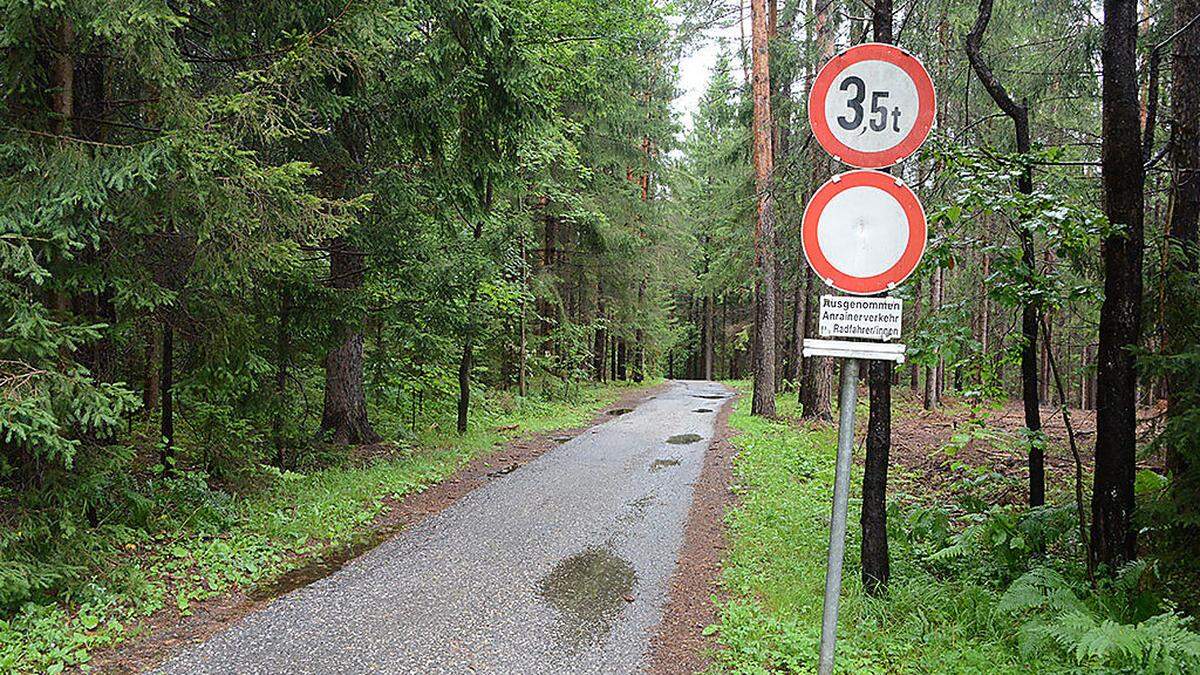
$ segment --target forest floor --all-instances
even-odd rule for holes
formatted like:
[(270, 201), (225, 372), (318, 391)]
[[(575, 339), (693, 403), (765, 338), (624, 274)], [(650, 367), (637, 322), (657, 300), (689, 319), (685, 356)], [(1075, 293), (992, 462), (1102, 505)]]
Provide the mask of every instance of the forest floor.
[(192, 515), (165, 523), (161, 531), (144, 533), (126, 529), (94, 539), (86, 556), (99, 562), (90, 584), (99, 598), (44, 604), (28, 603), (16, 616), (0, 624), (0, 672), (59, 672), (65, 668), (98, 672), (135, 672), (151, 667), (182, 647), (214, 633), (282, 593), (332, 573), (349, 560), (483, 485), (600, 423), (613, 419), (609, 411), (628, 409), (653, 392), (654, 387), (617, 383), (584, 386), (566, 400), (519, 399), (494, 391), (480, 401), (470, 430), (463, 436), (454, 435), (452, 417), (427, 426), (405, 445), (381, 444), (361, 449), (323, 469), (266, 477), (257, 488), (231, 494), (214, 491), (185, 474), (162, 500)]

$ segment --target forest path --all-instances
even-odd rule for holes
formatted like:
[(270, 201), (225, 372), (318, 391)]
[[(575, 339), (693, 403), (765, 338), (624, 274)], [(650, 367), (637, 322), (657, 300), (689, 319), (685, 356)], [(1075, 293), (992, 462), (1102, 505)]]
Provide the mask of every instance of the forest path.
[(696, 482), (716, 426), (717, 411), (733, 393), (718, 383), (674, 381), (650, 399), (479, 488), (445, 510), (426, 519), (328, 577), (278, 599), (221, 634), (166, 663), (162, 673), (633, 673), (645, 670), (650, 636), (661, 615)]

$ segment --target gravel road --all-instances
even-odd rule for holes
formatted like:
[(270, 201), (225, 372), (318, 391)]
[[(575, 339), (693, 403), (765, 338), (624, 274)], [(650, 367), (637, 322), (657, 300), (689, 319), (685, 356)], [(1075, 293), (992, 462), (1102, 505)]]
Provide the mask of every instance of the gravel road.
[(478, 489), (322, 580), (283, 596), (212, 639), (172, 659), (159, 671), (166, 673), (635, 673), (645, 670), (650, 633), (660, 620), (693, 492), (719, 409), (731, 392), (715, 382), (674, 382), (649, 400)]

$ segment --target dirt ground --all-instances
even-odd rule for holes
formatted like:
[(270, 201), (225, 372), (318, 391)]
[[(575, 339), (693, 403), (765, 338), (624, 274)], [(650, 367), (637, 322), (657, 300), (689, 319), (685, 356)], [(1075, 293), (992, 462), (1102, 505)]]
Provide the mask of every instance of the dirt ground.
[(535, 434), (510, 441), (503, 449), (472, 460), (448, 479), (421, 492), (387, 502), (387, 508), (366, 528), (356, 542), (296, 569), (268, 585), (251, 589), (239, 589), (193, 604), (190, 616), (183, 616), (173, 605), (159, 610), (133, 628), (139, 635), (118, 645), (94, 653), (89, 665), (94, 673), (139, 673), (155, 667), (186, 646), (203, 641), (282, 594), (335, 572), (348, 561), (362, 554), (427, 516), (440, 512), (492, 478), (503, 475), (536, 458), (550, 449), (611, 418), (609, 411), (632, 408), (642, 401), (657, 394), (665, 385), (631, 391), (615, 402), (599, 411), (589, 423), (582, 427)]
[[(1024, 410), (1020, 400), (1010, 400), (1001, 405), (975, 407), (949, 396), (943, 406), (933, 410), (924, 410), (919, 396), (915, 396), (906, 388), (894, 388), (891, 465), (902, 470), (889, 487), (889, 492), (903, 491), (911, 486), (948, 495), (956, 492), (956, 484), (968, 476), (971, 468), (988, 467), (1007, 479), (998, 483), (992, 497), (998, 503), (1022, 503), (1027, 497), (1028, 463), (1024, 440)], [(1049, 442), (1045, 455), (1048, 496), (1056, 489), (1073, 491), (1075, 467), (1061, 410), (1054, 406), (1042, 406), (1039, 411), (1043, 428)], [(1085, 479), (1085, 491), (1090, 482), (1091, 458), (1095, 441), (1096, 412), (1077, 409), (1068, 409)], [(1148, 439), (1162, 412), (1156, 407), (1139, 411), (1139, 434)], [(1143, 466), (1157, 466), (1156, 458), (1150, 457), (1143, 462)], [(865, 431), (865, 420), (861, 420), (860, 439)]]
[(734, 496), (730, 489), (735, 449), (730, 442), (731, 431), (727, 423), (735, 399), (729, 399), (718, 413), (716, 435), (706, 454), (703, 469), (696, 483), (677, 566), (671, 580), (667, 604), (664, 608), (662, 622), (651, 640), (650, 672), (656, 675), (690, 674), (703, 671), (708, 665), (708, 656), (717, 646), (715, 638), (703, 635), (703, 629), (716, 621), (716, 607), (711, 598), (720, 595), (719, 580), (720, 564), (727, 547), (724, 514), (734, 501)]

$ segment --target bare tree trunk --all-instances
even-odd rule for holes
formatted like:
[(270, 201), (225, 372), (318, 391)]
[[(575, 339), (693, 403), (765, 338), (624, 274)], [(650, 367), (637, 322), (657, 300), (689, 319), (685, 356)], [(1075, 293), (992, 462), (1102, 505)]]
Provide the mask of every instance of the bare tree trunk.
[[(329, 435), (331, 442), (338, 444), (360, 444), (377, 442), (379, 438), (368, 419), (363, 382), (363, 338), (362, 327), (356, 323), (338, 319), (336, 329), (340, 342), (325, 358), (325, 385), (321, 432)], [(363, 253), (339, 236), (330, 244), (330, 286), (341, 291), (355, 291), (361, 286), (364, 274)]]
[[(891, 394), (893, 362), (873, 360), (868, 365), (869, 415), (862, 489), (862, 508), (860, 521), (862, 529), (861, 562), (861, 573), (864, 590), (870, 595), (881, 595), (886, 592), (890, 575), (888, 544), (886, 496), (891, 433)], [(893, 0), (875, 0), (873, 8), (874, 39), (877, 43), (893, 43)]]
[[(925, 368), (924, 409), (931, 410), (938, 406), (938, 392), (939, 388), (938, 379), (939, 370), (936, 362), (931, 366)], [(929, 315), (935, 315), (939, 309), (940, 293), (940, 275), (939, 270), (934, 270), (931, 279), (929, 301)], [(936, 357), (940, 360), (940, 356)]]
[[(915, 328), (919, 326), (922, 313), (922, 303), (923, 295), (922, 282), (918, 279), (913, 295), (912, 326)], [(914, 397), (919, 393), (920, 379), (920, 366), (913, 362), (910, 366), (910, 388), (911, 392)]]
[(164, 322), (162, 330), (161, 393), (161, 405), (160, 433), (162, 438), (162, 445), (160, 451), (160, 461), (166, 473), (174, 473), (175, 467), (174, 433), (173, 414), (173, 330), (168, 322)]
[[(1186, 346), (1187, 327), (1195, 320), (1189, 313), (1195, 310), (1181, 297), (1188, 287), (1187, 275), (1200, 272), (1198, 225), (1200, 221), (1200, 76), (1200, 26), (1188, 23), (1200, 15), (1200, 0), (1175, 0), (1175, 28), (1178, 32), (1172, 51), (1172, 110), (1174, 121), (1171, 133), (1171, 149), (1172, 171), (1170, 216), (1168, 233), (1170, 246), (1178, 248), (1172, 254), (1168, 277), (1172, 282), (1167, 284), (1169, 298), (1164, 304), (1164, 353), (1173, 354)], [(1181, 414), (1180, 400), (1194, 381), (1179, 373), (1167, 379), (1167, 412), (1169, 420)], [(1190, 468), (1188, 460), (1180, 448), (1170, 447), (1167, 452), (1167, 467), (1178, 477)]]
[[(802, 418), (832, 422), (833, 376), (833, 362), (828, 356), (803, 359), (800, 392), (800, 401), (802, 408)], [(830, 0), (812, 0), (811, 9), (816, 64), (822, 64), (833, 57), (840, 13)], [(805, 336), (812, 337), (817, 334), (818, 320), (816, 304), (820, 281), (809, 266), (805, 264), (805, 308), (804, 312)], [(810, 147), (812, 172), (811, 183), (814, 189), (827, 179), (830, 172), (828, 161), (823, 151), (814, 144)]]
[(286, 395), (286, 382), (291, 355), (290, 326), (291, 301), (289, 292), (281, 287), (279, 294), (280, 303), (276, 337), (276, 361), (275, 392), (277, 410), (272, 422), (272, 436), (276, 454), (276, 466), (282, 470), (285, 466), (285, 451), (283, 437), (283, 419), (288, 413)]
[[(1035, 299), (1028, 298), (1022, 306), (1022, 338), (1021, 365), (1025, 421), (1031, 440), (1029, 451), (1029, 502), (1032, 507), (1044, 504), (1045, 489), (1043, 448), (1039, 439), (1041, 428), (1038, 379), (1037, 346), (1039, 308)], [(995, 103), (1014, 123), (1017, 152), (1023, 155), (1028, 154), (1031, 148), (1028, 109), (1024, 102), (1018, 103), (1010, 96), (983, 58), (981, 43), (991, 17), (993, 0), (981, 0), (975, 24), (965, 40), (965, 47), (971, 66)], [(1022, 223), (1017, 226), (1022, 253), (1022, 264), (1029, 275), (1035, 274), (1036, 259), (1031, 231)], [(1027, 195), (1033, 193), (1032, 174), (1027, 166), (1018, 178), (1018, 191)]]
[(1134, 351), (1138, 344), (1141, 325), (1142, 278), (1142, 256), (1144, 244), (1144, 173), (1140, 132), (1138, 85), (1136, 68), (1137, 0), (1105, 0), (1102, 52), (1102, 172), (1105, 195), (1104, 207), (1108, 221), (1122, 230), (1103, 241), (1104, 283), (1105, 296), (1101, 310), (1097, 392), (1097, 420), (1091, 530), (1091, 551), (1094, 567), (1105, 565), (1109, 574), (1115, 574), (1121, 564), (1136, 557), (1136, 532), (1132, 524), (1136, 451), (1136, 409), (1137, 375)]
[(772, 135), (768, 19), (765, 0), (751, 0), (752, 30), (752, 86), (754, 105), (754, 146), (755, 184), (757, 195), (757, 215), (755, 231), (755, 263), (757, 275), (755, 280), (756, 326), (755, 334), (756, 350), (752, 404), (752, 414), (770, 417), (775, 416), (775, 323), (776, 280), (774, 252), (774, 210), (772, 190)]
[(704, 297), (704, 324), (703, 331), (704, 335), (703, 356), (704, 380), (713, 380), (714, 335), (713, 337), (714, 325), (714, 320), (713, 299), (710, 293)]

